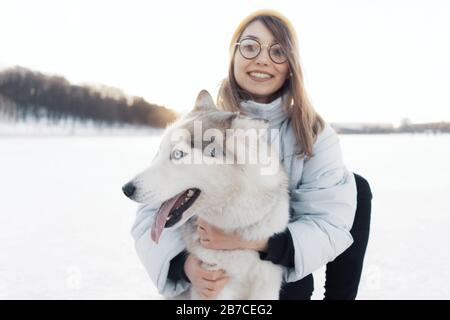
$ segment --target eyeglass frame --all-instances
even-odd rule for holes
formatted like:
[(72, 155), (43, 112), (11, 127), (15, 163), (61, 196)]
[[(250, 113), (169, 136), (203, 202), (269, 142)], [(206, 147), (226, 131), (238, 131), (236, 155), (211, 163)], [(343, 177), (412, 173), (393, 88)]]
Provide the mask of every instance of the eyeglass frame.
[[(285, 51), (285, 50), (281, 45), (280, 43), (274, 43), (270, 45), (268, 44), (261, 44), (257, 39), (253, 38), (244, 38), (234, 44), (236, 45), (234, 46), (239, 46), (238, 50), (243, 58), (248, 60), (252, 60), (258, 57), (261, 53), (264, 47), (267, 47), (268, 53), (268, 55), (271, 61), (276, 64), (282, 64), (288, 62), (288, 58), (286, 54), (286, 60), (282, 62), (275, 62), (270, 53), (271, 48), (276, 45), (279, 45), (282, 50)], [(260, 48), (259, 52), (252, 58), (248, 58), (243, 55), (241, 51), (241, 42), (245, 40), (250, 40), (254, 41), (259, 44)]]

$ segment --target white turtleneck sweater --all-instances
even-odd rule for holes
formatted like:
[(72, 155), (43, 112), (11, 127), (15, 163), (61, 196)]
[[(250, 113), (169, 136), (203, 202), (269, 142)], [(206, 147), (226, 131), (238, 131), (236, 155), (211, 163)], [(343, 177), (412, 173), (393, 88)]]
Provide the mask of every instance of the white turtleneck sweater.
[(241, 102), (241, 111), (246, 115), (253, 118), (256, 118), (268, 121), (269, 129), (279, 129), (282, 123), (286, 120), (287, 116), (282, 104), (283, 100), (282, 96), (281, 96), (271, 102), (266, 104), (257, 102), (250, 100), (246, 100)]
[(280, 132), (282, 129), (282, 125), (288, 117), (283, 107), (283, 97), (281, 96), (269, 103), (262, 103), (256, 102), (252, 100), (245, 100), (241, 102), (241, 113), (251, 118), (258, 119), (266, 121), (268, 125), (268, 129), (266, 133), (267, 138), (267, 142), (272, 145), (279, 155), (281, 161), (283, 157), (282, 153), (284, 148), (279, 149), (281, 144), (280, 137)]

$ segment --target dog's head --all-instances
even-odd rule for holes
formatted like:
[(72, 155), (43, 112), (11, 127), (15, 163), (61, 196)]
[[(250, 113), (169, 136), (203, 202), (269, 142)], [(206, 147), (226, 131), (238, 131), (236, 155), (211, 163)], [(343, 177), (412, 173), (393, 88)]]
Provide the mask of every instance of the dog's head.
[[(141, 203), (159, 206), (152, 230), (152, 239), (157, 243), (164, 228), (175, 228), (183, 224), (195, 214), (208, 214), (207, 211), (219, 210), (225, 206), (243, 191), (242, 185), (248, 186), (246, 179), (261, 167), (261, 162), (257, 155), (264, 151), (273, 152), (267, 149), (267, 143), (265, 135), (267, 125), (262, 121), (249, 119), (236, 113), (221, 111), (217, 109), (209, 93), (204, 90), (199, 93), (194, 108), (164, 132), (159, 149), (149, 168), (139, 174), (122, 188), (126, 196), (133, 200)], [(260, 182), (257, 177), (252, 176), (252, 180), (256, 185)], [(248, 129), (254, 131), (249, 137)], [(260, 175), (260, 179), (271, 179)], [(260, 149), (260, 145), (265, 146), (265, 150)], [(275, 162), (279, 163), (277, 155)]]

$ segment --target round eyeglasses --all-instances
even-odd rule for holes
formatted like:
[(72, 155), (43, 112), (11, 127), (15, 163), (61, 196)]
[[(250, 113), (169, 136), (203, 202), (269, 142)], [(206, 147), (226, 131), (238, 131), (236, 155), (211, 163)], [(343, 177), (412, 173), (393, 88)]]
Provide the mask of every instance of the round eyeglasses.
[(269, 56), (272, 61), (277, 64), (281, 64), (287, 62), (287, 56), (284, 50), (281, 45), (277, 43), (272, 45), (262, 45), (255, 39), (247, 38), (240, 41), (234, 44), (239, 47), (240, 54), (246, 59), (250, 60), (255, 58), (261, 53), (262, 47), (266, 46), (268, 49)]

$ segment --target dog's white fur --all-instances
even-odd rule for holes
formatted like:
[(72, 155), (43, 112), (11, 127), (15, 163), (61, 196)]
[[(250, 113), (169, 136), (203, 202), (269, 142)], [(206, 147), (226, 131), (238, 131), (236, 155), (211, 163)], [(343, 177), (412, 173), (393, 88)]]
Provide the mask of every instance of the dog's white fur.
[[(201, 190), (200, 196), (188, 210), (184, 212), (181, 220), (171, 228), (180, 228), (188, 251), (203, 262), (203, 267), (211, 270), (222, 269), (230, 276), (230, 281), (215, 299), (278, 299), (282, 278), (283, 268), (268, 261), (261, 260), (257, 251), (249, 250), (212, 250), (203, 248), (200, 244), (195, 222), (197, 216), (227, 232), (235, 232), (249, 240), (258, 240), (269, 237), (286, 229), (289, 218), (289, 198), (287, 190), (287, 177), (280, 164), (278, 171), (271, 175), (261, 175), (261, 164), (252, 164), (204, 165), (175, 163), (169, 159), (174, 147), (188, 154), (202, 156), (202, 150), (193, 148), (188, 141), (179, 141), (175, 144), (171, 140), (174, 130), (181, 129), (200, 116), (208, 118), (208, 114), (218, 113), (208, 93), (204, 91), (199, 94), (194, 110), (168, 128), (163, 135), (160, 150), (149, 168), (131, 181), (136, 187), (135, 195), (131, 198), (136, 201), (150, 204), (161, 203), (179, 193), (190, 188), (197, 188)], [(236, 115), (230, 116), (229, 129), (265, 128), (261, 121), (251, 120)], [(200, 299), (199, 295), (192, 289), (177, 298)], [(279, 162), (277, 153), (269, 146), (270, 156)], [(227, 136), (226, 139), (234, 139)]]

